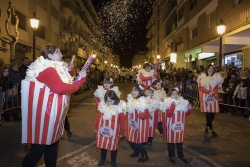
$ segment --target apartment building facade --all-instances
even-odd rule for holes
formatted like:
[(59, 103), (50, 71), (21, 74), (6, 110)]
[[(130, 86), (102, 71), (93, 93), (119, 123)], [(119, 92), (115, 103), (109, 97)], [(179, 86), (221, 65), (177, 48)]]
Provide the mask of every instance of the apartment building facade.
[[(16, 0), (12, 0), (12, 5), (15, 9), (16, 13), (19, 18), (19, 24), (18, 28), (19, 34), (19, 39), (15, 51), (15, 57), (20, 65), (22, 57), (27, 57), (32, 60), (33, 40), (33, 31), (30, 25), (30, 19), (34, 11), (39, 19), (39, 26), (36, 32), (36, 46), (35, 50), (37, 58), (40, 54), (40, 48), (47, 43), (52, 43), (60, 46), (60, 48), (64, 56), (65, 61), (69, 61), (72, 55), (76, 55), (75, 66), (81, 66), (92, 53), (98, 55), (94, 62), (94, 67), (97, 67), (104, 63), (103, 60), (113, 54), (107, 49), (106, 49), (103, 43), (103, 37), (101, 31), (101, 22), (98, 17), (92, 4), (91, 0)], [(0, 36), (7, 38), (9, 38), (5, 29), (5, 21), (7, 17), (8, 2), (7, 0), (2, 0), (0, 3), (2, 13), (0, 19), (0, 25), (1, 29)], [(6, 47), (6, 52), (0, 52), (0, 58), (4, 59), (5, 63), (10, 63), (10, 53), (9, 46), (0, 41), (2, 47)], [(14, 34), (14, 20), (9, 24), (10, 32)]]
[[(205, 66), (210, 63), (219, 64), (220, 37), (217, 32), (216, 27), (222, 18), (226, 25), (226, 31), (222, 38), (222, 64), (229, 64), (233, 62), (240, 68), (250, 67), (250, 62), (248, 61), (250, 54), (250, 23), (249, 19), (250, 11), (250, 1), (242, 0), (208, 0), (204, 1), (194, 0), (169, 0), (167, 1), (157, 1), (157, 5), (155, 5), (160, 11), (159, 19), (161, 20), (160, 29), (163, 40), (160, 41), (159, 49), (161, 57), (161, 60), (165, 62), (167, 68), (182, 67), (191, 69), (201, 65)], [(177, 59), (175, 64), (170, 62), (171, 53), (177, 53)], [(149, 21), (148, 25), (155, 21), (153, 16), (157, 10), (155, 9), (150, 21)], [(151, 50), (157, 46), (146, 45)], [(148, 32), (152, 31), (149, 27)], [(154, 41), (150, 39), (148, 35), (149, 41)], [(157, 38), (154, 35), (153, 38)]]

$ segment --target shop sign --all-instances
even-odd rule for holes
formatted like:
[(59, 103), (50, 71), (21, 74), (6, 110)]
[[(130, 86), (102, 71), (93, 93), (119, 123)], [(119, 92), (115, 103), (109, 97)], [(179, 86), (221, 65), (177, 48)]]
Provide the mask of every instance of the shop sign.
[(20, 51), (27, 52), (31, 52), (31, 47), (18, 43), (15, 45), (15, 49)]
[(241, 59), (239, 60), (243, 61), (243, 54), (237, 54), (237, 59)]

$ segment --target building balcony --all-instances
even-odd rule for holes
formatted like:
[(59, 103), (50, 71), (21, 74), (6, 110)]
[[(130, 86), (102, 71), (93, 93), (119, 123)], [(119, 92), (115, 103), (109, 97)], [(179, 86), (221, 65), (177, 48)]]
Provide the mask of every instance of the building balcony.
[(184, 23), (184, 16), (182, 19), (177, 22), (177, 28), (180, 28)]
[(184, 50), (184, 44), (182, 43), (178, 45), (177, 46), (177, 52), (180, 52)]
[(71, 14), (69, 15), (75, 15), (75, 14), (77, 11), (77, 7), (74, 1), (72, 0), (63, 0), (61, 1), (62, 7), (63, 7), (68, 11), (66, 12)]

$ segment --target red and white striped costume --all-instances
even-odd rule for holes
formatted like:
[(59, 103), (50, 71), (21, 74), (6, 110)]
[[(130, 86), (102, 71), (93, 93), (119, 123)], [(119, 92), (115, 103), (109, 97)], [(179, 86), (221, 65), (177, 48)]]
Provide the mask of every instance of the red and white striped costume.
[(217, 113), (220, 111), (219, 107), (218, 100), (212, 96), (209, 95), (210, 92), (212, 92), (216, 95), (218, 95), (218, 91), (219, 85), (221, 88), (221, 84), (222, 84), (224, 80), (219, 73), (214, 73), (214, 75), (212, 76), (206, 76), (205, 72), (204, 74), (203, 72), (198, 78), (197, 80), (199, 93), (200, 108), (201, 112), (206, 112)]
[(191, 110), (192, 109), (188, 110), (188, 101), (184, 99), (181, 97), (179, 97), (178, 100), (175, 100), (171, 98), (166, 98), (163, 103), (162, 101), (161, 107), (162, 113), (163, 132), (163, 136), (165, 140), (169, 143), (179, 143), (183, 142), (185, 137), (186, 123), (186, 116), (190, 115), (191, 114)]
[(45, 59), (42, 56), (29, 66), (28, 72), (27, 70), (25, 81), (24, 79), (21, 84), (22, 88), (21, 109), (22, 107), (22, 143), (40, 144), (44, 144), (49, 145), (54, 143), (63, 135), (64, 127), (64, 122), (69, 106), (70, 94), (78, 90), (85, 81), (86, 77), (82, 78), (79, 83), (73, 82), (75, 83), (71, 84), (72, 80), (73, 80), (67, 70), (67, 65), (62, 62), (57, 62)]
[(148, 133), (149, 131), (148, 137), (154, 137), (155, 133), (155, 128), (157, 127), (158, 113), (159, 106), (159, 102), (152, 98), (148, 97), (146, 97), (146, 104), (147, 104), (150, 115), (149, 118), (149, 124)]
[(96, 147), (104, 149), (113, 151), (118, 149), (118, 144), (120, 136), (123, 136), (124, 134), (125, 125), (124, 120), (124, 116), (126, 108), (126, 104), (122, 99), (118, 105), (108, 105), (102, 101), (100, 103), (98, 107), (98, 112), (99, 110), (98, 116), (95, 122), (94, 129), (97, 133), (96, 134)]
[[(158, 104), (159, 106), (161, 101), (162, 102), (166, 96), (166, 94), (163, 88), (159, 90), (154, 90), (154, 97), (159, 104)], [(158, 121), (158, 122), (162, 122), (162, 115), (160, 111), (158, 110), (157, 109), (158, 117), (157, 115)]]
[[(104, 96), (107, 91), (108, 90), (103, 87), (104, 86), (99, 85), (97, 89), (94, 93), (94, 94), (96, 98), (96, 106), (98, 109), (98, 106), (100, 102), (100, 101), (104, 101)], [(110, 90), (116, 91), (115, 92), (119, 99), (121, 94), (121, 93), (118, 88), (119, 87), (115, 86), (109, 89)]]
[(148, 73), (145, 69), (141, 69), (139, 70), (138, 71), (137, 78), (138, 84), (141, 84), (147, 86), (151, 86), (154, 81), (156, 80), (160, 80), (160, 77), (157, 73), (154, 78), (154, 70), (152, 70), (149, 72)]
[(150, 116), (149, 112), (148, 107), (146, 104), (146, 102), (145, 97), (141, 97), (137, 99), (135, 99), (129, 94), (127, 100), (128, 98), (127, 105), (127, 120), (126, 124), (127, 128), (127, 140), (134, 143), (141, 144), (139, 143), (144, 143), (148, 141), (148, 136), (149, 120), (149, 116)]

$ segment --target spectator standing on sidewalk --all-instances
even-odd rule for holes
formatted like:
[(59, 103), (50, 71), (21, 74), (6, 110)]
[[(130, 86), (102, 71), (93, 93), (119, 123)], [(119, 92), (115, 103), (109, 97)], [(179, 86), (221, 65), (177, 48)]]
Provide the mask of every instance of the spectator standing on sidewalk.
[(18, 69), (18, 70), (21, 74), (23, 80), (24, 78), (25, 80), (26, 72), (28, 68), (29, 59), (26, 57), (25, 56), (22, 60), (22, 64)]

